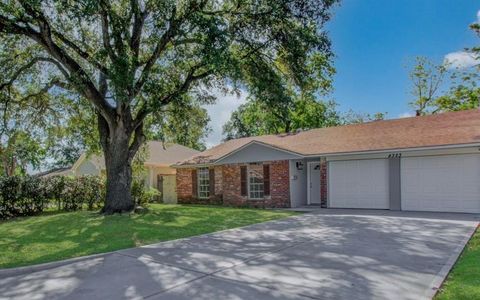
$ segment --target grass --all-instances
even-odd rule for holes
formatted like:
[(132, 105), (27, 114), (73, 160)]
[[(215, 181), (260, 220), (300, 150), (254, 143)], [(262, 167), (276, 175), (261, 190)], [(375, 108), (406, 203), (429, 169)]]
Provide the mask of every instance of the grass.
[(6, 268), (23, 266), (106, 252), (169, 240), (182, 238), (282, 218), (293, 215), (293, 212), (252, 209), (245, 209), (209, 206), (151, 204), (148, 213), (140, 214), (103, 216), (95, 212), (84, 211), (65, 213), (46, 213), (40, 216), (20, 218), (0, 223), (0, 268)]
[(480, 299), (480, 229), (477, 229), (477, 231), (469, 242), (450, 273), (436, 297), (435, 300), (459, 300), (463, 299), (467, 300), (476, 299)]

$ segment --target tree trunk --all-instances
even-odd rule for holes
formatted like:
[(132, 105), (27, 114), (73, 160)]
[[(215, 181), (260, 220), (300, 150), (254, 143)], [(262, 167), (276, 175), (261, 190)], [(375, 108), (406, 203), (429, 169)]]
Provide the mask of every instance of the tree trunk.
[(109, 127), (104, 120), (99, 118), (99, 131), (105, 159), (106, 173), (107, 177), (106, 186), (106, 197), (104, 206), (102, 212), (106, 214), (129, 212), (134, 209), (134, 202), (131, 194), (132, 174), (132, 168), (131, 164), (132, 158), (132, 154), (129, 148), (129, 143), (131, 135), (125, 130), (123, 126), (117, 124), (114, 128)]
[(113, 145), (106, 151), (105, 155), (106, 171), (107, 175), (105, 204), (103, 210), (104, 214), (111, 214), (116, 213), (129, 212), (134, 209), (134, 202), (131, 194), (132, 172), (132, 168), (128, 156), (128, 144), (119, 143), (118, 145)]

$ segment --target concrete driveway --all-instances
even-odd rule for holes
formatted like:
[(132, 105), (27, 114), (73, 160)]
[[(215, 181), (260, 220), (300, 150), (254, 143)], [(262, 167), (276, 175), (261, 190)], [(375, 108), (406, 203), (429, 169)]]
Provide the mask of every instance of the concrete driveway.
[(69, 262), (60, 266), (56, 264), (18, 270), (0, 271), (0, 299), (186, 299), (395, 299), (426, 299), (431, 297), (446, 275), (458, 255), (478, 224), (478, 216), (472, 215), (349, 210), (321, 210), (309, 214), (216, 233), (126, 250)]

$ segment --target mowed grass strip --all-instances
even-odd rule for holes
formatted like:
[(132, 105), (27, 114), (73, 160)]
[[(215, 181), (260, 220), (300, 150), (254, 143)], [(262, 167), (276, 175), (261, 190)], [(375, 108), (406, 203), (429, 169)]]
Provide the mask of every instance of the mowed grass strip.
[(464, 300), (480, 299), (480, 231), (477, 227), (477, 230), (467, 245), (438, 293), (435, 298), (435, 300)]
[(198, 235), (292, 216), (294, 212), (269, 210), (187, 205), (173, 205), (151, 204), (147, 213), (104, 216), (96, 212), (86, 211), (63, 213), (46, 213), (39, 216), (20, 218), (8, 221), (0, 222), (0, 268), (7, 268), (30, 265), (60, 260), (87, 255), (101, 253), (139, 246), (153, 243)]

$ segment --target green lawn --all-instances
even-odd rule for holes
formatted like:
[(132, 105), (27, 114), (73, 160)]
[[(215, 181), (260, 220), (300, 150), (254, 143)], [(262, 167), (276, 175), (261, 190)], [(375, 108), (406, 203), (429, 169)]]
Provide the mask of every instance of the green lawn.
[(435, 298), (437, 300), (452, 300), (463, 299), (467, 300), (476, 299), (480, 299), (480, 231), (478, 229), (468, 244), (451, 272), (444, 283), (441, 289)]
[(40, 216), (21, 218), (0, 223), (0, 268), (5, 268), (29, 265), (65, 259), (75, 257), (127, 248), (163, 241), (187, 237), (291, 216), (294, 212), (205, 206), (193, 206), (151, 204), (148, 213), (142, 214), (104, 216), (94, 212), (85, 211), (66, 213), (47, 213)]

